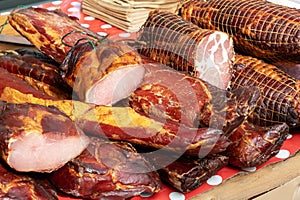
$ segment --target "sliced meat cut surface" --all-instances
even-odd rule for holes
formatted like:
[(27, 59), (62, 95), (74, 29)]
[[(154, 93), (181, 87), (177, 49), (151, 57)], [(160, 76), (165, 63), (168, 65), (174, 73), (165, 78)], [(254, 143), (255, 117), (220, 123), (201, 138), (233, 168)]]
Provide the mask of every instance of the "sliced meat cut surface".
[(84, 135), (82, 131), (76, 127), (74, 122), (69, 119), (64, 113), (53, 107), (47, 107), (34, 104), (12, 104), (1, 101), (0, 104), (1, 111), (0, 122), (1, 136), (0, 134), (1, 155), (8, 165), (18, 171), (29, 172), (27, 171), (42, 172), (49, 172), (57, 169), (73, 158), (77, 156), (85, 149), (89, 142), (88, 138)]

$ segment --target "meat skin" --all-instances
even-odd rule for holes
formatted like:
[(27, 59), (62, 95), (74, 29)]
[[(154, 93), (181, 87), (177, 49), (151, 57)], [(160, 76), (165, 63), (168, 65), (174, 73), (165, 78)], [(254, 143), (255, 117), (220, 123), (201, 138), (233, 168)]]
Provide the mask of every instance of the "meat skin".
[[(33, 97), (45, 99), (58, 99), (45, 93), (32, 87), (32, 85), (30, 85), (23, 80), (22, 80), (15, 75), (0, 67), (0, 83), (4, 83), (2, 84), (0, 84), (0, 92), (1, 94), (4, 92), (5, 88), (10, 87), (16, 89), (17, 91), (21, 91), (25, 94), (29, 94), (33, 96)], [(1, 100), (4, 100), (2, 97)]]
[(80, 155), (55, 172), (51, 173), (49, 179), (57, 188), (66, 193), (77, 197), (81, 197), (91, 199), (110, 199), (114, 198), (121, 199), (127, 199), (131, 197), (139, 195), (143, 193), (152, 194), (157, 193), (161, 188), (161, 182), (157, 173), (153, 167), (138, 153), (136, 151), (134, 147), (128, 143), (122, 142), (114, 142), (92, 137), (91, 142), (85, 151)]
[(247, 0), (201, 0), (199, 1), (194, 0), (184, 3), (180, 10), (180, 15), (185, 19), (197, 25), (202, 28), (226, 32), (233, 37), (235, 48), (237, 52), (269, 61), (273, 63), (280, 63), (284, 66), (300, 62), (300, 44), (299, 40), (300, 34), (300, 14), (299, 10), (285, 6), (280, 5), (266, 1), (258, 0), (249, 1)]

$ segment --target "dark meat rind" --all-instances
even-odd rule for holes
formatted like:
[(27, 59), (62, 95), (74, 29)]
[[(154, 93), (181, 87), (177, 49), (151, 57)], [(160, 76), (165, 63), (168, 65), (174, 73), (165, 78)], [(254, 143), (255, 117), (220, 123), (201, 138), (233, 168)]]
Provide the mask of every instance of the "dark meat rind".
[(155, 166), (160, 167), (158, 172), (163, 182), (168, 184), (176, 189), (181, 192), (189, 192), (199, 187), (200, 186), (213, 175), (228, 164), (228, 157), (223, 155), (213, 155), (202, 158), (183, 156), (180, 157), (173, 162), (166, 166), (161, 167), (161, 163), (166, 163), (167, 160), (171, 160), (174, 156), (177, 158), (177, 155), (174, 155), (167, 152), (163, 152), (159, 154), (155, 154), (155, 156), (151, 156), (151, 153), (145, 155)]
[(152, 194), (157, 193), (161, 188), (161, 183), (158, 175), (153, 166), (140, 155), (136, 151), (133, 146), (125, 142), (114, 142), (105, 140), (98, 138), (91, 138), (91, 142), (85, 151), (77, 157), (58, 170), (50, 174), (50, 180), (57, 188), (64, 192), (77, 197), (81, 197), (91, 199), (109, 199), (113, 198), (124, 199), (139, 195), (143, 193)]
[(0, 199), (18, 199), (37, 200), (35, 199), (44, 200), (59, 200), (55, 190), (46, 179), (37, 179), (33, 178), (26, 174), (17, 172), (12, 169), (5, 164), (1, 160), (0, 167)]
[(263, 127), (256, 125), (254, 125), (246, 120), (238, 129), (229, 136), (229, 138), (233, 143), (227, 148), (226, 152), (229, 158), (229, 164), (238, 167), (245, 168), (252, 167), (256, 167), (264, 163), (278, 153), (284, 142), (289, 134), (289, 127), (285, 123), (273, 125), (268, 127)]
[[(2, 157), (10, 167), (18, 171), (29, 172), (50, 172), (57, 169), (62, 166), (70, 160), (80, 154), (88, 144), (88, 140), (81, 130), (78, 129), (71, 119), (54, 107), (48, 107), (40, 105), (27, 103), (23, 104), (13, 104), (2, 101), (0, 103), (1, 112), (0, 119), (0, 150)], [(70, 138), (76, 147), (73, 147), (73, 151), (70, 151), (71, 147), (67, 142)], [(61, 141), (65, 141), (66, 149), (60, 149), (62, 146)], [(55, 149), (61, 151), (59, 155), (55, 151)]]
[(236, 89), (243, 86), (247, 87), (252, 86), (259, 87), (261, 92), (261, 97), (252, 115), (249, 116), (249, 120), (255, 124), (263, 126), (269, 126), (278, 123), (287, 123), (291, 127), (298, 127), (300, 124), (300, 81), (293, 78), (275, 66), (264, 62), (264, 61), (248, 56), (236, 55), (233, 77), (231, 83), (231, 88)]
[(60, 10), (50, 10), (43, 8), (38, 8), (30, 7), (13, 11), (8, 17), (9, 22), (12, 27), (22, 35), (28, 39), (34, 46), (46, 55), (50, 57), (60, 64), (62, 63), (71, 47), (75, 45), (79, 40), (86, 39), (95, 42), (102, 39), (102, 37), (93, 32), (86, 28), (80, 25), (77, 18), (71, 17), (64, 13)]
[(138, 50), (144, 55), (158, 62), (180, 71), (188, 73), (193, 76), (204, 80), (222, 89), (226, 89), (229, 85), (232, 72), (232, 63), (234, 54), (232, 40), (228, 35), (222, 32), (205, 29), (202, 29), (179, 16), (174, 13), (156, 10), (150, 13), (141, 30), (141, 35), (138, 39), (139, 46), (138, 44)]
[(13, 51), (4, 51), (0, 52), (0, 67), (1, 67), (7, 70), (11, 73), (16, 74), (20, 78), (24, 80), (35, 88), (47, 94), (56, 98), (63, 99), (72, 99), (72, 88), (64, 81), (60, 71), (57, 63), (37, 50), (25, 49), (18, 49)]
[(296, 9), (280, 5), (266, 1), (258, 0), (251, 1), (245, 0), (217, 0), (199, 1), (193, 0), (184, 4), (181, 9), (180, 14), (183, 18), (197, 25), (202, 28), (221, 31), (225, 32), (233, 36), (235, 48), (238, 51), (258, 58), (265, 59), (271, 62), (300, 63), (300, 44), (299, 40), (300, 34), (300, 12)]

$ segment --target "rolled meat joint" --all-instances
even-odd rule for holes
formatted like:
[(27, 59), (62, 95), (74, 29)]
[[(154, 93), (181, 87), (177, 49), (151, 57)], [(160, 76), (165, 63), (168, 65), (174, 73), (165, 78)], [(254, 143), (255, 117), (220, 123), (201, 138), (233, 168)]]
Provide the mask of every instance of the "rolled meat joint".
[(164, 122), (170, 120), (177, 123), (181, 123), (189, 127), (209, 127), (223, 130), (225, 134), (229, 133), (241, 124), (246, 117), (253, 111), (260, 96), (260, 92), (258, 88), (254, 87), (249, 87), (239, 88), (231, 93), (216, 87), (200, 79), (181, 73), (162, 64), (157, 63), (146, 58), (144, 58), (146, 72), (141, 86), (130, 95), (129, 104), (133, 109), (140, 113), (143, 113), (152, 118)]
[(4, 101), (0, 101), (0, 110), (1, 108), (0, 123), (1, 133), (0, 137), (1, 155), (2, 157), (10, 167), (18, 171), (27, 172), (50, 172), (59, 168), (73, 158), (77, 156), (85, 149), (89, 142), (88, 138), (76, 126), (64, 113), (53, 107), (47, 107), (39, 105), (27, 103), (25, 104), (12, 104)]
[(233, 132), (229, 138), (233, 143), (227, 148), (226, 152), (229, 158), (229, 164), (238, 167), (244, 168), (251, 167), (255, 167), (260, 165), (268, 160), (277, 154), (282, 146), (283, 143), (286, 139), (289, 134), (289, 128), (287, 124), (283, 123), (270, 126), (266, 127), (255, 125), (247, 121), (246, 121), (234, 132)]
[(141, 56), (132, 48), (122, 42), (113, 42), (108, 40), (104, 40), (100, 43), (94, 43), (92, 46), (89, 42), (76, 45), (69, 53), (62, 64), (60, 69), (64, 71), (64, 77), (66, 81), (73, 89), (73, 90), (77, 95), (80, 100), (90, 103), (93, 103), (99, 105), (111, 105), (130, 95), (139, 85), (141, 83), (144, 76), (145, 70), (143, 66)]
[[(207, 180), (228, 164), (228, 157), (223, 155), (213, 155), (202, 158), (191, 157), (187, 156), (182, 156), (178, 158), (177, 155), (173, 155), (169, 152), (162, 152), (153, 156), (151, 153), (147, 154), (143, 154), (152, 163), (159, 169), (158, 172), (162, 181), (168, 184), (176, 189), (181, 192), (189, 192), (197, 188), (203, 184)], [(172, 160), (169, 165), (165, 166), (161, 166), (161, 163), (165, 163), (169, 160)]]
[(279, 123), (285, 123), (291, 127), (291, 128), (300, 126), (300, 80), (297, 80), (275, 66), (270, 64), (268, 64), (261, 60), (248, 56), (236, 55), (233, 77), (231, 83), (231, 89), (235, 89), (244, 86), (255, 86), (260, 88), (261, 92), (261, 97), (253, 113), (249, 117), (249, 121), (262, 126), (268, 126)]
[(43, 106), (53, 106), (69, 117), (80, 128), (88, 133), (112, 139), (122, 140), (149, 147), (158, 148), (164, 148), (168, 150), (200, 156), (202, 157), (211, 154), (225, 151), (227, 147), (230, 143), (228, 139), (221, 130), (212, 128), (189, 128), (173, 122), (169, 122), (165, 124), (135, 112), (131, 107), (116, 107), (95, 105), (73, 100), (59, 100), (45, 97), (40, 91), (35, 90), (31, 87), (5, 70), (0, 68), (0, 80), (5, 80), (6, 82), (0, 81), (0, 99), (4, 100), (10, 103), (21, 104), (25, 104), (29, 102)]
[(275, 4), (267, 1), (259, 0), (247, 1), (249, 0), (212, 0), (202, 1), (193, 0), (183, 4), (180, 10), (180, 15), (185, 19), (197, 25), (202, 28), (226, 32), (232, 36), (234, 41), (234, 46), (237, 51), (251, 56), (267, 60), (274, 63), (280, 63), (284, 66), (288, 64), (296, 63), (300, 63), (300, 45), (299, 41), (300, 33), (300, 14), (299, 10)]
[(72, 99), (72, 89), (64, 80), (61, 74), (57, 63), (42, 53), (38, 50), (28, 49), (23, 48), (10, 51), (0, 51), (0, 67), (6, 69), (11, 73), (15, 74), (20, 78), (24, 80), (35, 88), (42, 91), (47, 94), (56, 98), (63, 99)]
[(13, 11), (8, 17), (9, 22), (11, 26), (23, 36), (29, 40), (34, 46), (46, 55), (50, 57), (60, 64), (65, 58), (69, 50), (79, 41), (83, 39), (87, 39), (94, 42), (102, 39), (102, 37), (93, 32), (88, 29), (81, 26), (76, 17), (69, 16), (61, 11), (59, 10), (50, 10), (43, 8), (39, 8), (29, 7)]
[(10, 168), (6, 164), (1, 161), (0, 166), (0, 199), (18, 199), (37, 200), (35, 199), (44, 200), (58, 200), (58, 197), (54, 188), (46, 179), (39, 179), (33, 178), (28, 175), (19, 173)]
[(165, 11), (151, 11), (141, 31), (141, 35), (138, 39), (138, 43), (143, 44), (137, 47), (142, 54), (156, 61), (171, 67), (177, 70), (188, 73), (193, 76), (206, 81), (213, 85), (223, 89), (225, 89), (229, 86), (232, 70), (232, 63), (234, 58), (233, 43), (231, 38), (227, 34), (222, 32), (202, 29), (183, 19), (179, 16), (173, 13)]
[(131, 197), (147, 193), (147, 195), (157, 193), (161, 188), (161, 182), (158, 175), (153, 166), (138, 153), (133, 146), (125, 142), (112, 142), (98, 138), (92, 137), (89, 145), (85, 151), (77, 157), (69, 162), (65, 166), (50, 174), (49, 180), (60, 190), (77, 197), (81, 197), (89, 199), (127, 199)]

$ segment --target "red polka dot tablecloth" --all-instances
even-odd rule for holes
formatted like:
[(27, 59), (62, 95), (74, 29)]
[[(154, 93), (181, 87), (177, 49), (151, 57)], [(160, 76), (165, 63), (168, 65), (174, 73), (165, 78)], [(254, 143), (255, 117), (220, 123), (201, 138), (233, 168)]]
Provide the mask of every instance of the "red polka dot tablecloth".
[[(299, 146), (300, 142), (300, 130), (295, 130), (288, 138), (277, 155), (271, 159), (266, 163), (256, 168), (234, 169), (236, 168), (226, 167), (222, 169), (204, 183), (200, 187), (193, 191), (188, 193), (183, 194), (165, 185), (159, 193), (154, 195), (150, 197), (135, 197), (131, 199), (133, 200), (185, 200), (204, 192), (207, 191), (217, 185), (222, 184), (225, 180), (238, 174), (239, 173), (249, 173), (254, 172), (267, 165), (276, 162), (281, 161), (295, 154), (300, 148)], [(81, 25), (103, 36), (107, 36), (115, 38), (124, 39), (132, 37), (134, 33), (128, 33), (113, 26), (105, 22), (90, 16), (83, 14), (81, 10), (81, 0), (66, 0), (62, 1), (55, 1), (40, 5), (37, 7), (43, 7), (49, 9), (49, 10), (58, 9), (58, 8), (69, 15), (74, 16), (78, 18)], [(64, 197), (60, 197), (60, 200), (69, 200), (72, 198)]]

